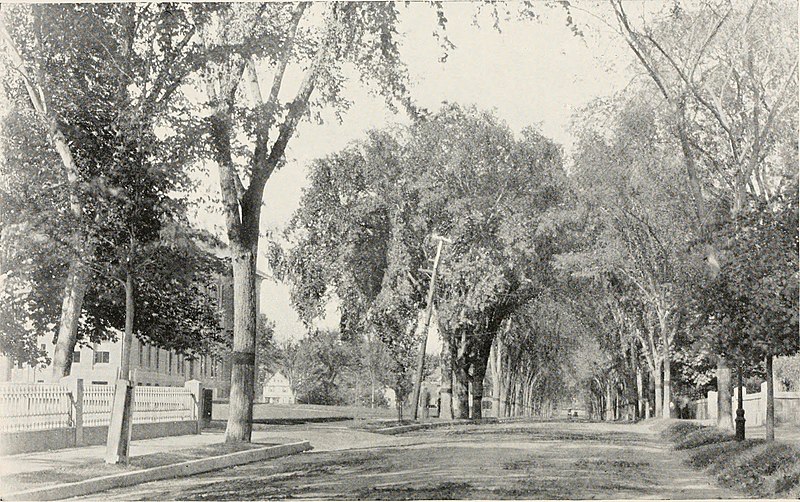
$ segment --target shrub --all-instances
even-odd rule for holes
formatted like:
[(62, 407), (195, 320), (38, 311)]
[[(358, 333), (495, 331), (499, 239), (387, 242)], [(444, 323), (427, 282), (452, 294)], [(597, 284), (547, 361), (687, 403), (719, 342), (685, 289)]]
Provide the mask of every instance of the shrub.
[(759, 440), (733, 441), (733, 435), (713, 427), (707, 427), (692, 423), (676, 423), (662, 433), (662, 437), (671, 440), (677, 450), (689, 450), (687, 463), (695, 467), (704, 469), (721, 483), (729, 487), (741, 490), (752, 496), (796, 496), (800, 488), (800, 450), (784, 443)]
[(734, 439), (734, 435), (712, 427), (704, 427), (687, 434), (682, 438), (676, 440), (675, 448), (679, 450), (690, 449), (705, 445), (730, 441)]
[[(762, 442), (754, 445), (750, 448), (721, 462), (717, 479), (729, 487), (741, 489), (750, 494), (758, 496), (764, 496), (775, 495), (776, 482), (780, 481), (780, 491), (786, 491), (792, 488), (791, 475), (786, 477), (779, 475), (777, 471), (791, 468), (800, 464), (800, 453), (787, 444)], [(767, 482), (767, 478), (775, 476), (775, 480)]]
[(675, 441), (680, 439), (693, 432), (704, 429), (705, 427), (699, 424), (691, 422), (679, 422), (669, 425), (661, 434), (662, 438), (671, 441)]
[(733, 456), (753, 446), (751, 441), (723, 441), (725, 442), (706, 444), (698, 447), (692, 450), (688, 459), (688, 463), (694, 467), (707, 468), (714, 473), (718, 467)]

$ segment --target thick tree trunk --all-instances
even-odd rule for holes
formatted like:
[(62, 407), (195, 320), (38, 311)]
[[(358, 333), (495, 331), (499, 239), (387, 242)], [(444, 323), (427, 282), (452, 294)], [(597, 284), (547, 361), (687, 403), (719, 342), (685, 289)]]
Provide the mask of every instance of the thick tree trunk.
[(657, 419), (663, 417), (663, 384), (661, 363), (659, 362), (656, 366), (656, 370), (653, 375), (654, 379), (655, 387), (655, 412), (654, 414)]
[(249, 442), (251, 437), (255, 374), (256, 300), (255, 296), (256, 246), (247, 248), (233, 241), (230, 245), (233, 266), (234, 288), (234, 334), (231, 379), (231, 390), (229, 406), (229, 416), (225, 436), (226, 442)]
[(664, 347), (663, 354), (663, 371), (664, 375), (663, 382), (663, 409), (662, 416), (665, 418), (672, 418), (671, 407), (671, 361), (668, 347)]
[(502, 344), (499, 339), (498, 339), (494, 347), (494, 351), (491, 356), (492, 366), (492, 411), (494, 417), (499, 418), (502, 416), (501, 404), (502, 384), (503, 380), (502, 369)]
[(732, 392), (731, 371), (726, 360), (720, 357), (718, 361), (716, 374), (717, 380), (718, 401), (717, 406), (718, 411), (717, 426), (722, 429), (733, 430), (732, 403)]
[(482, 371), (474, 370), (474, 373), (471, 378), (471, 388), (472, 412), (470, 418), (477, 419), (482, 419), (483, 380), (485, 375), (485, 367)]
[(453, 412), (454, 418), (469, 418), (469, 392), (468, 388), (469, 382), (469, 377), (466, 369), (463, 364), (455, 364), (453, 370), (453, 386), (452, 390), (453, 400)]
[(73, 354), (77, 339), (78, 325), (87, 286), (87, 278), (82, 263), (76, 257), (70, 264), (63, 296), (58, 334), (55, 346), (52, 377), (55, 382), (70, 374)]
[(775, 419), (774, 394), (773, 355), (769, 352), (766, 357), (766, 379), (767, 393), (765, 435), (767, 441), (774, 441), (775, 437)]

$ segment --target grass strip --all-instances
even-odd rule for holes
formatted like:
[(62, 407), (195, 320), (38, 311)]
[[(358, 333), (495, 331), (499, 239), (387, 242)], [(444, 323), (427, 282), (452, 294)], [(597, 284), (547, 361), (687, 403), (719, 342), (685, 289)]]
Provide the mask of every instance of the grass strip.
[(742, 491), (751, 496), (760, 497), (781, 497), (792, 498), (800, 495), (800, 450), (788, 444), (777, 442), (767, 442), (760, 439), (754, 440), (736, 441), (732, 434), (717, 428), (691, 423), (680, 422), (670, 426), (661, 433), (661, 437), (672, 443), (676, 450), (683, 450), (688, 453), (687, 462), (691, 466), (704, 470), (724, 486)]

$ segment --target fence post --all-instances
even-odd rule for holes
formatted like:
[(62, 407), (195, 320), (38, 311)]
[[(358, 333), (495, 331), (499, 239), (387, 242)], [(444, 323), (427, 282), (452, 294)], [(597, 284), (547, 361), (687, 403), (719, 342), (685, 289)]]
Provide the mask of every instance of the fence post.
[(192, 394), (195, 403), (196, 423), (196, 434), (201, 434), (203, 415), (203, 389), (202, 382), (198, 380), (189, 380), (184, 383), (184, 387)]
[(84, 442), (83, 417), (83, 407), (84, 383), (83, 379), (74, 379), (67, 376), (60, 379), (59, 383), (68, 388), (70, 393), (74, 411), (73, 422), (74, 431), (73, 440), (73, 446), (82, 446)]

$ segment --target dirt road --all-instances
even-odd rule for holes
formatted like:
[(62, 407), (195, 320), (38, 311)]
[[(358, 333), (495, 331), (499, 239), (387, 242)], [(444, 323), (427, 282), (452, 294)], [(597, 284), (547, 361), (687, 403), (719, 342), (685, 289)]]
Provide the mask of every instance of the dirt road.
[(379, 446), (363, 446), (369, 443), (363, 432), (353, 433), (359, 439), (348, 446), (346, 429), (319, 427), (303, 431), (296, 428), (275, 429), (271, 434), (291, 437), (305, 433), (313, 444), (328, 445), (327, 451), (307, 453), (188, 478), (165, 481), (95, 495), (93, 499), (202, 500), (234, 499), (241, 500), (286, 498), (340, 499), (450, 499), (621, 498), (735, 498), (742, 495), (714, 486), (708, 478), (685, 467), (681, 462), (680, 452), (671, 451), (654, 432), (641, 425), (541, 422), (464, 426), (425, 431), (392, 437), (374, 435)]

